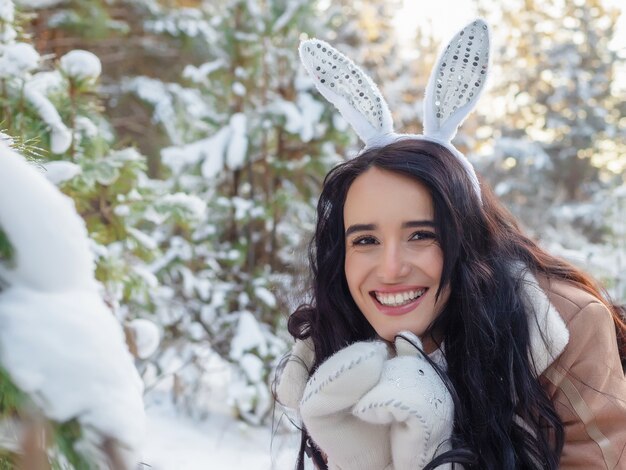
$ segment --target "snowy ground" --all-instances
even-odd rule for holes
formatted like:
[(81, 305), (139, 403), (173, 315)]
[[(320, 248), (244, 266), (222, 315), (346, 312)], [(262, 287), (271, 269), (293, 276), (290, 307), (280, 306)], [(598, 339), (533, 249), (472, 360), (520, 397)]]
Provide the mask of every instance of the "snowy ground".
[(160, 406), (147, 409), (147, 433), (143, 456), (144, 468), (152, 470), (205, 470), (209, 469), (224, 470), (248, 469), (253, 470), (290, 470), (294, 468), (298, 436), (290, 433), (272, 433), (271, 427), (254, 427), (245, 425), (226, 415), (214, 413), (204, 421), (197, 421), (177, 415), (175, 411), (166, 407)]

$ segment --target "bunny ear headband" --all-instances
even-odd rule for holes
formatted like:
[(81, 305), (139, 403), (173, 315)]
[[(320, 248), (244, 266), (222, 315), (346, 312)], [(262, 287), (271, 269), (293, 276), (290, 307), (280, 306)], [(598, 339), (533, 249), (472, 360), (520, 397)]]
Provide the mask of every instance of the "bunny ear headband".
[(370, 77), (349, 59), (324, 41), (313, 39), (302, 41), (299, 50), (301, 59), (320, 93), (335, 106), (365, 144), (363, 150), (375, 147), (381, 147), (401, 139), (418, 139), (432, 141), (444, 146), (458, 158), (466, 170), (479, 199), (481, 195), (479, 183), (472, 164), (450, 143), (460, 125), (473, 109), (484, 87), (488, 70), (490, 51), (489, 28), (483, 20), (477, 19), (466, 26), (455, 35), (440, 55), (429, 79), (425, 94), (424, 107), (424, 135), (400, 134), (394, 133), (392, 117), (387, 104), (377, 87)]

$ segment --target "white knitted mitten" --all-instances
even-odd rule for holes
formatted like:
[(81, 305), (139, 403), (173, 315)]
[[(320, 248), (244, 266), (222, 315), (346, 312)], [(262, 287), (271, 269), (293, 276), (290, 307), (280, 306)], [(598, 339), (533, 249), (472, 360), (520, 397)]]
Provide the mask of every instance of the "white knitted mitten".
[(296, 340), (294, 345), (280, 376), (276, 389), (276, 393), (278, 402), (287, 407), (295, 410), (299, 407), (299, 403), (302, 398), (305, 386), (310, 376), (310, 371), (314, 362), (315, 357), (314, 346), (310, 338), (304, 340)]
[(339, 351), (322, 363), (306, 385), (300, 405), (300, 414), (310, 436), (317, 445), (327, 456), (329, 469), (354, 470), (379, 470), (390, 468), (391, 454), (388, 424), (370, 423), (362, 421), (352, 414), (351, 410), (358, 401), (379, 382), (385, 361), (388, 357), (387, 347), (382, 341), (374, 342), (357, 342)]
[[(418, 337), (409, 332), (402, 332), (396, 339), (395, 344), (397, 356), (385, 362), (380, 382), (358, 402), (353, 411), (354, 415), (366, 421), (377, 424), (391, 424), (391, 441), (393, 465), (395, 469), (421, 469), (437, 455), (450, 448), (446, 442), (452, 433), (454, 408), (452, 399), (442, 380), (433, 368), (413, 345), (422, 346)], [(451, 468), (448, 464), (439, 468)]]

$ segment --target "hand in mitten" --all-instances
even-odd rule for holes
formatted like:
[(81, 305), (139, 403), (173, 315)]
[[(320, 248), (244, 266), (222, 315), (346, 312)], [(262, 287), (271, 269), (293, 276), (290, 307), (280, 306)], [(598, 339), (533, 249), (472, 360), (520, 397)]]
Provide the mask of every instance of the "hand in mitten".
[(403, 332), (396, 337), (395, 344), (397, 356), (385, 362), (380, 382), (358, 402), (353, 411), (354, 415), (368, 422), (378, 424), (391, 424), (390, 435), (393, 465), (397, 470), (422, 468), (433, 459), (435, 455), (449, 448), (447, 441), (452, 433), (454, 408), (452, 399), (442, 380), (434, 369), (413, 345), (421, 346), (421, 340), (411, 333)]
[(339, 351), (322, 363), (306, 385), (300, 405), (300, 414), (310, 436), (320, 449), (327, 455), (329, 469), (354, 470), (381, 470), (387, 468), (391, 461), (391, 455), (388, 425), (361, 421), (350, 412), (359, 400), (380, 381), (383, 365), (388, 356), (387, 346), (381, 342), (357, 342)]
[(314, 362), (315, 357), (314, 346), (310, 338), (304, 340), (297, 340), (289, 356), (281, 373), (276, 389), (276, 395), (279, 403), (291, 409), (297, 409), (302, 398), (305, 386), (310, 376), (310, 371)]

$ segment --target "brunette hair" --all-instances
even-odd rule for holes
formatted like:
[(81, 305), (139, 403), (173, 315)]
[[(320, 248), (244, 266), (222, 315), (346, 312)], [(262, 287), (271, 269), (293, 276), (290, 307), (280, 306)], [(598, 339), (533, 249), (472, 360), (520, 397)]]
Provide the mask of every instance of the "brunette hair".
[[(511, 268), (513, 262), (522, 262), (532, 273), (573, 283), (603, 301), (614, 315), (621, 357), (626, 358), (626, 325), (617, 308), (586, 274), (565, 261), (548, 254), (522, 233), (513, 217), (496, 199), (488, 187), (482, 185), (482, 203), (478, 198), (460, 161), (446, 148), (430, 141), (411, 139), (396, 142), (386, 147), (371, 149), (331, 170), (325, 179), (317, 210), (317, 227), (309, 249), (311, 273), (311, 302), (299, 306), (289, 319), (288, 330), (295, 339), (311, 338), (316, 349), (313, 370), (333, 353), (354, 342), (375, 338), (376, 333), (360, 311), (349, 293), (343, 265), (345, 246), (343, 210), (348, 190), (355, 179), (372, 167), (413, 178), (427, 187), (432, 197), (435, 228), (444, 258), (440, 289), (450, 286), (450, 299), (426, 332), (443, 331), (448, 376), (455, 404), (455, 419), (451, 450), (437, 457), (425, 468), (433, 468), (445, 462), (459, 462), (469, 469), (525, 468), (557, 469), (564, 440), (563, 426), (551, 401), (537, 380), (528, 354), (530, 341), (527, 314), (520, 292), (522, 280)], [(308, 437), (304, 428), (297, 467), (302, 468), (305, 449), (322, 469), (325, 465), (319, 450), (307, 447)]]

